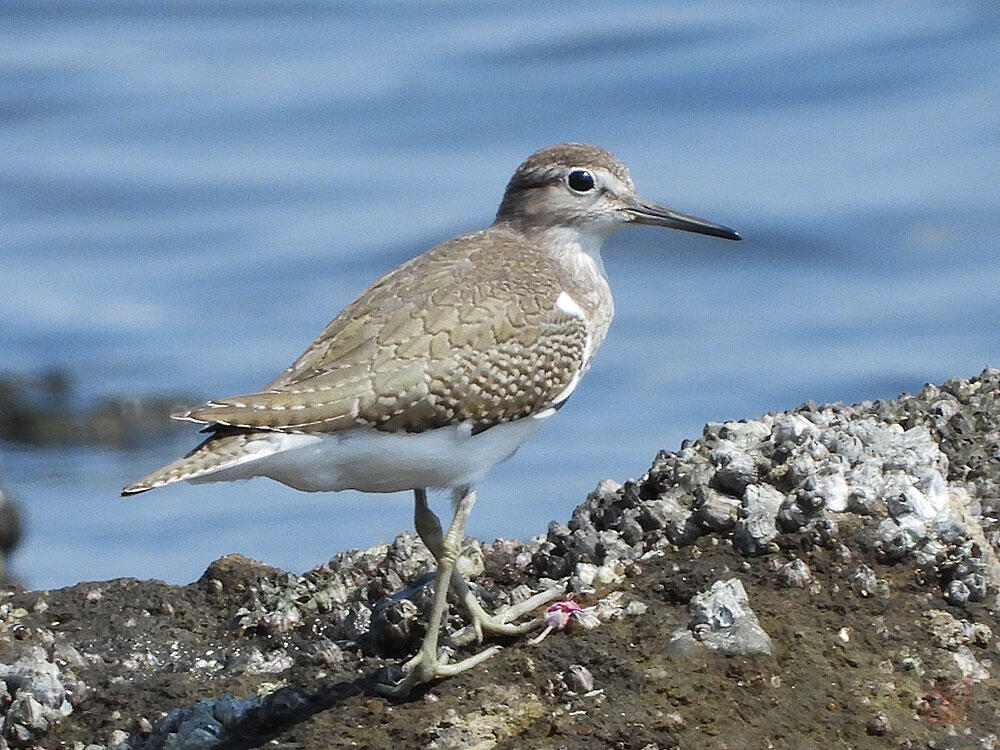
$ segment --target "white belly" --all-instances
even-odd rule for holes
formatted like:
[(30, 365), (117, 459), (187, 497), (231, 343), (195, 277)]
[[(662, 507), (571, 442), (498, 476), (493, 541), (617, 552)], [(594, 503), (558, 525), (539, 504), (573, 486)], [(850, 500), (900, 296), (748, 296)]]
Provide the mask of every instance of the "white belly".
[(512, 456), (520, 446), (539, 429), (546, 419), (528, 418), (499, 425), (473, 436), (469, 424), (445, 427), (418, 433), (388, 433), (369, 428), (356, 428), (333, 434), (299, 434), (263, 432), (248, 447), (260, 457), (190, 480), (195, 483), (246, 479), (258, 476), (268, 477), (302, 491), (334, 491), (353, 489), (368, 492), (392, 492), (422, 488), (445, 488), (476, 483), (494, 466)]

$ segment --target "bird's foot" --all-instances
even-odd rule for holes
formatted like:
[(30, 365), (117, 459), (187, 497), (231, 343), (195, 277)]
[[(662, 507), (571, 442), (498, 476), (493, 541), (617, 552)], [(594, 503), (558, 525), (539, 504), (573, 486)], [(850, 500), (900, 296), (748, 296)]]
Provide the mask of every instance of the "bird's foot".
[(501, 647), (495, 645), (455, 663), (448, 663), (448, 649), (442, 649), (441, 654), (433, 653), (422, 647), (419, 652), (402, 666), (403, 678), (393, 684), (382, 683), (375, 686), (380, 694), (396, 698), (404, 698), (417, 685), (437, 679), (454, 675), (475, 667), (500, 651)]
[[(565, 586), (557, 585), (516, 604), (502, 608), (493, 616), (486, 612), (468, 589), (461, 600), (471, 623), (455, 633), (450, 640), (456, 645), (463, 645), (474, 640), (481, 641), (484, 634), (507, 636), (516, 636), (538, 629), (545, 621), (540, 617), (518, 624), (511, 622), (547, 603), (561, 597), (565, 591)], [(404, 698), (415, 686), (437, 679), (454, 675), (479, 665), (501, 650), (500, 646), (493, 646), (457, 662), (449, 663), (447, 649), (437, 650), (436, 646), (432, 649), (425, 643), (414, 657), (402, 666), (403, 677), (393, 684), (381, 683), (375, 686), (378, 692), (389, 697)]]
[(544, 623), (543, 618), (537, 617), (522, 623), (511, 622), (560, 597), (565, 593), (565, 586), (560, 584), (538, 593), (520, 602), (502, 608), (492, 615), (486, 612), (468, 588), (462, 598), (462, 603), (470, 623), (453, 635), (452, 641), (460, 645), (473, 641), (482, 642), (484, 635), (518, 636), (540, 628)]

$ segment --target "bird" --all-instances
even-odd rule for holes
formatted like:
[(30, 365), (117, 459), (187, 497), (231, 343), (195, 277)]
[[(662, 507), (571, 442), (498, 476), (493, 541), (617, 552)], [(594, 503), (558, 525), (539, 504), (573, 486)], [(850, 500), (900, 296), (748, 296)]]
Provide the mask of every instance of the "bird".
[[(521, 163), (508, 183), (492, 225), (448, 240), (386, 273), (343, 309), (293, 364), (257, 393), (214, 399), (172, 417), (201, 424), (207, 436), (194, 450), (122, 489), (125, 497), (181, 481), (198, 483), (267, 477), (302, 491), (414, 492), (414, 528), (436, 561), (434, 596), (420, 650), (402, 666), (402, 677), (381, 691), (403, 697), (416, 685), (465, 671), (497, 653), (496, 645), (452, 664), (437, 646), (449, 589), (455, 593), (476, 635), (515, 636), (541, 626), (541, 619), (514, 622), (562, 593), (562, 589), (544, 591), (499, 615), (488, 615), (456, 568), (477, 485), (496, 464), (508, 459), (564, 405), (576, 389), (608, 331), (615, 307), (600, 252), (608, 236), (629, 225), (651, 225), (735, 240), (742, 238), (731, 229), (640, 198), (626, 166), (607, 150), (587, 144), (567, 142), (540, 149)], [(450, 489), (454, 514), (446, 532), (427, 502), (427, 489)]]

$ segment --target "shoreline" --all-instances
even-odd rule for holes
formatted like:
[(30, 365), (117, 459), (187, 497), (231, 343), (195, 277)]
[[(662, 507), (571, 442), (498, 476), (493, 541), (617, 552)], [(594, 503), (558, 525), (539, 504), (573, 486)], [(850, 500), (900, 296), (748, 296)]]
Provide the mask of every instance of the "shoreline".
[[(410, 533), (368, 550), (344, 552), (301, 576), (233, 555), (213, 562), (199, 580), (183, 587), (124, 578), (41, 592), (12, 588), (0, 594), (0, 675), (8, 689), (0, 705), (8, 747), (255, 747), (274, 740), (281, 747), (624, 747), (628, 748), (818, 746), (836, 738), (848, 747), (983, 747), (998, 741), (1000, 645), (996, 623), (1000, 536), (1000, 370), (987, 370), (976, 378), (926, 387), (917, 395), (847, 406), (807, 404), (751, 420), (707, 424), (701, 437), (657, 455), (645, 476), (622, 484), (604, 479), (568, 519), (528, 542), (469, 542), (462, 563), (493, 609), (564, 578), (589, 617), (532, 645), (523, 637), (475, 670), (431, 684), (401, 704), (374, 696), (375, 680), (419, 643), (430, 555)], [(453, 612), (444, 631), (461, 644), (463, 621)]]

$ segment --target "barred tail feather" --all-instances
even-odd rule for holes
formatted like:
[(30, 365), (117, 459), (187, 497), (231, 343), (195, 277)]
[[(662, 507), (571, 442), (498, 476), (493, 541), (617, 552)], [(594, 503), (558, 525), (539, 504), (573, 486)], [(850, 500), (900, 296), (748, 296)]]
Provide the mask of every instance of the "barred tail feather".
[(213, 481), (212, 475), (250, 461), (256, 461), (269, 451), (247, 451), (247, 443), (255, 437), (251, 432), (238, 434), (216, 435), (208, 438), (188, 454), (160, 468), (122, 489), (122, 496), (133, 495), (180, 481)]

